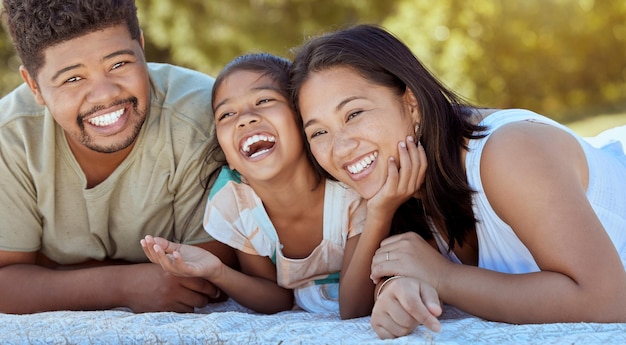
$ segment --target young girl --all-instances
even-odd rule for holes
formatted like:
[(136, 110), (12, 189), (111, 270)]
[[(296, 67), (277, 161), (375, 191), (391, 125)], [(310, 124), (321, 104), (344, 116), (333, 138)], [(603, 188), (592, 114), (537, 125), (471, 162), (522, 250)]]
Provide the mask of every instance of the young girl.
[[(260, 312), (271, 313), (292, 309), (294, 302), (303, 309), (313, 312), (339, 311), (342, 318), (359, 317), (371, 313), (374, 286), (369, 278), (372, 257), (381, 240), (388, 235), (391, 219), (396, 207), (410, 196), (405, 190), (391, 190), (377, 201), (366, 204), (358, 194), (338, 182), (322, 178), (307, 154), (295, 111), (288, 99), (286, 89), (290, 64), (287, 60), (266, 54), (240, 56), (226, 66), (216, 80), (213, 91), (213, 102), (217, 139), (229, 165), (222, 170), (211, 190), (204, 220), (204, 227), (214, 238), (236, 248), (242, 272), (231, 269), (210, 253), (196, 247), (169, 242), (161, 238), (146, 237), (141, 243), (149, 259), (175, 275), (203, 277), (212, 282), (240, 304)], [(418, 186), (419, 163), (413, 163), (413, 173), (397, 176), (404, 185)], [(400, 160), (419, 162), (418, 151), (414, 146)], [(365, 222), (366, 211), (370, 213)]]
[(352, 187), (366, 199), (375, 198), (381, 185), (385, 184), (387, 167), (379, 158), (397, 154), (398, 133), (419, 136), (428, 161), (425, 183), (412, 191), (424, 209), (407, 215), (416, 219), (411, 228), (420, 234), (409, 232), (386, 238), (372, 260), (372, 279), (380, 283), (370, 322), (381, 338), (405, 335), (421, 323), (434, 330), (439, 330), (440, 300), (486, 319), (514, 323), (573, 322), (626, 322), (626, 159), (621, 145), (597, 149), (565, 127), (543, 116), (521, 109), (482, 109), (467, 104), (440, 83), (395, 36), (379, 27), (363, 25), (313, 38), (302, 46), (294, 59), (291, 75), (294, 103), (298, 106), (312, 153), (319, 164), (334, 177)]

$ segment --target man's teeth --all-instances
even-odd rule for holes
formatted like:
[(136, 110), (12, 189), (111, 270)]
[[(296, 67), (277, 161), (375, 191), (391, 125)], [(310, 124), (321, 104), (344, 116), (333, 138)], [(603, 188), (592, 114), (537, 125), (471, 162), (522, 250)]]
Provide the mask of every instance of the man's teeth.
[[(250, 152), (250, 146), (254, 144), (261, 141), (270, 142), (275, 142), (275, 137), (273, 136), (259, 135), (256, 135), (249, 137), (244, 143), (242, 147), (242, 151), (248, 153), (246, 152)], [(255, 155), (257, 154), (256, 152)]]
[(371, 165), (371, 164), (376, 158), (378, 154), (379, 153), (375, 152), (366, 157), (362, 160), (361, 161), (347, 167), (347, 169), (350, 173), (355, 174), (356, 174), (362, 171), (366, 168)]
[(108, 126), (116, 122), (117, 122), (124, 112), (124, 109), (120, 109), (120, 110), (110, 113), (95, 117), (88, 119), (89, 123), (95, 126)]

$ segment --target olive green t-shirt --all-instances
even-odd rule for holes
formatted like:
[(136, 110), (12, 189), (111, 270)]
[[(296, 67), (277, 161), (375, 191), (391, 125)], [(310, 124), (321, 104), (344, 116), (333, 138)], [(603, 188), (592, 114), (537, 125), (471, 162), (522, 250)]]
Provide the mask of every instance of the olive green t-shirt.
[(79, 263), (91, 259), (119, 259), (135, 262), (147, 261), (139, 242), (145, 235), (161, 236), (177, 242), (194, 244), (213, 240), (202, 228), (202, 218), (206, 201), (202, 196), (203, 188), (200, 182), (201, 168), (208, 140), (214, 129), (211, 101), (212, 78), (200, 73), (171, 65), (150, 63), (151, 103), (148, 115), (131, 153), (107, 179), (95, 187), (87, 189), (85, 176), (70, 150), (63, 132), (46, 109), (37, 104), (30, 89), (24, 84), (0, 100), (0, 250), (25, 252), (40, 251), (49, 258), (61, 264)]

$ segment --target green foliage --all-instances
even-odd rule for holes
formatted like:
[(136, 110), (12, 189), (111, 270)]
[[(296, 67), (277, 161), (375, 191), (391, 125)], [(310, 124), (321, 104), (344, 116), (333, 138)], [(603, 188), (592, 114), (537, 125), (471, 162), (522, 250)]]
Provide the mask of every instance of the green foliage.
[[(625, 110), (626, 104), (626, 1), (574, 0), (526, 0), (522, 1), (488, 0), (250, 0), (211, 1), (201, 0), (136, 0), (146, 41), (146, 53), (150, 61), (174, 63), (215, 75), (227, 61), (243, 53), (265, 51), (291, 58), (290, 50), (308, 37), (356, 23), (379, 23), (388, 28), (408, 44), (420, 59), (448, 85), (475, 103), (486, 106), (528, 108), (567, 123), (583, 115)], [(17, 70), (19, 62), (3, 29), (0, 33), (0, 94), (5, 94), (21, 81)]]
[(290, 58), (289, 50), (300, 43), (307, 37), (349, 24), (364, 22), (379, 22), (392, 13), (395, 1), (325, 0), (240, 0), (219, 1), (189, 0), (184, 2), (156, 0), (136, 0), (142, 15), (140, 19), (146, 38), (151, 44), (147, 50), (149, 58), (184, 65), (214, 75), (231, 59), (244, 53), (264, 51)]
[(493, 0), (440, 0), (435, 3), (416, 0), (401, 0), (397, 14), (386, 19), (385, 25), (404, 39), (427, 65), (450, 86), (472, 100), (482, 105), (497, 107), (521, 107), (533, 109), (560, 120), (579, 116), (601, 108), (612, 110), (624, 109), (626, 98), (626, 7), (625, 1), (563, 0), (497, 1)]

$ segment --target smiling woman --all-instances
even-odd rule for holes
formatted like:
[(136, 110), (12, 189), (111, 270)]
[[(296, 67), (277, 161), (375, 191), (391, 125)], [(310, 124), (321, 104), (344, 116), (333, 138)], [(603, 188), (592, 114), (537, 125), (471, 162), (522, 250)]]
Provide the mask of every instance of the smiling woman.
[[(313, 38), (298, 48), (291, 70), (292, 99), (298, 107), (310, 149), (318, 163), (334, 177), (352, 187), (368, 200), (367, 222), (373, 217), (368, 206), (390, 190), (404, 190), (422, 208), (398, 213), (407, 219), (405, 233), (386, 238), (373, 256), (371, 277), (378, 285), (371, 323), (380, 337), (387, 338), (405, 335), (421, 324), (435, 331), (440, 330), (441, 301), (486, 319), (514, 323), (570, 322), (626, 322), (626, 182), (626, 157), (619, 141), (595, 147), (566, 127), (531, 111), (516, 109), (484, 109), (467, 103), (440, 83), (393, 34), (377, 26), (361, 25)], [(414, 157), (405, 154), (407, 149), (416, 146), (424, 151), (428, 165), (423, 183), (405, 184), (402, 177), (413, 169)], [(623, 136), (622, 142), (626, 142), (626, 129), (612, 132)]]

